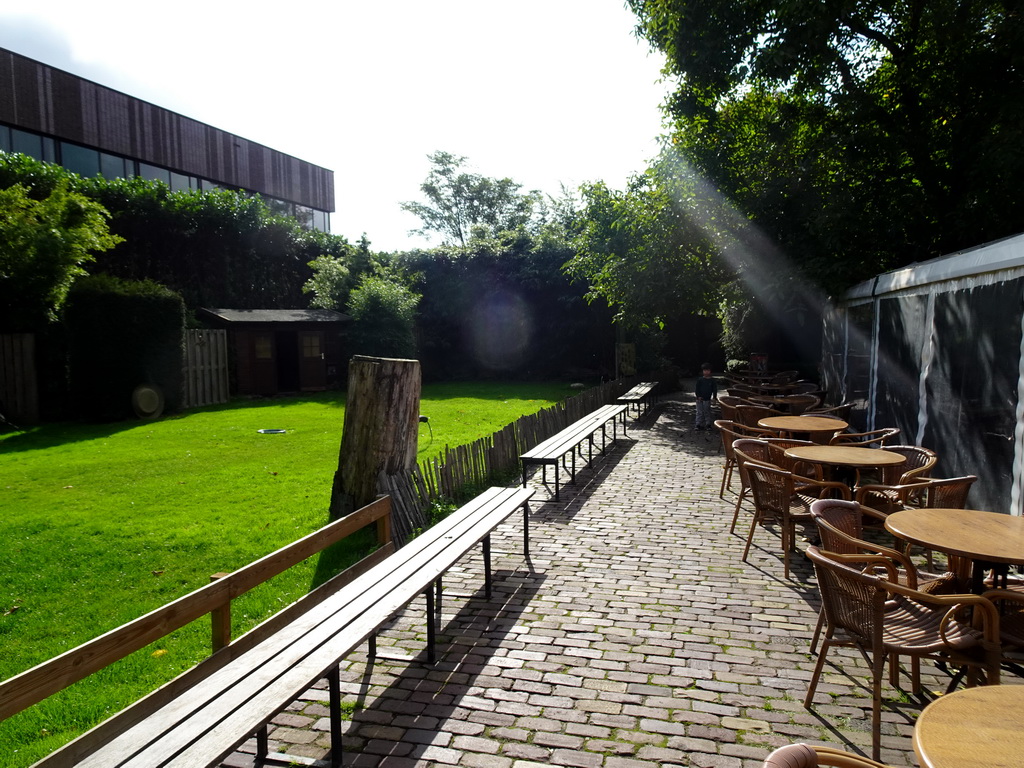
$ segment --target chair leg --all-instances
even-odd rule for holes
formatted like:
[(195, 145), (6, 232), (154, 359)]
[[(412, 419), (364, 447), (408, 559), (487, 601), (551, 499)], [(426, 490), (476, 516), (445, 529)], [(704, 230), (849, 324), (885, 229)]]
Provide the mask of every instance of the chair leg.
[(812, 655), (817, 653), (817, 645), (824, 625), (825, 619), (824, 609), (823, 608), (819, 610), (817, 622), (812, 637), (810, 651)]
[(826, 631), (822, 644), (808, 688), (804, 702), (804, 707), (809, 709), (812, 704), (814, 695), (824, 664), (828, 651), (832, 641), (833, 630), (830, 626)]
[(876, 761), (880, 760), (881, 714), (881, 698), (882, 679), (884, 672), (885, 654), (876, 648), (872, 654), (872, 732), (872, 758)]
[(755, 511), (751, 523), (741, 562), (747, 562), (747, 559), (755, 531), (760, 521), (760, 514), (755, 508)]
[(747, 493), (747, 488), (741, 488), (734, 508), (734, 512), (730, 529), (730, 534), (734, 534), (741, 505)]

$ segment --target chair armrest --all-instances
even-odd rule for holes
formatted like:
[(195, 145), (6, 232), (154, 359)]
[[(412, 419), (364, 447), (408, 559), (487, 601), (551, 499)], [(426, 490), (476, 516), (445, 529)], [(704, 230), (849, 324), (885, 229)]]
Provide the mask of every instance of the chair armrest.
[(968, 594), (963, 593), (959, 594), (941, 595), (923, 592), (887, 581), (884, 588), (891, 594), (899, 594), (921, 604), (949, 607), (943, 620), (943, 627), (958, 607), (973, 607), (972, 624), (976, 629), (981, 629), (986, 644), (993, 644), (989, 647), (999, 647), (999, 613), (992, 601), (982, 595)]
[(889, 577), (891, 577), (888, 581), (896, 582), (898, 575), (898, 571), (894, 563), (886, 557), (878, 555), (862, 553), (852, 554), (844, 554), (826, 551), (828, 558), (851, 566), (864, 564), (870, 567), (864, 569), (864, 571), (869, 572), (875, 568), (880, 567), (884, 569)]
[(816, 488), (820, 488), (819, 498), (828, 498), (824, 495), (827, 490), (832, 489), (839, 491), (840, 497), (844, 500), (851, 500), (851, 492), (849, 486), (845, 483), (838, 481), (827, 481), (815, 479), (797, 475), (793, 475), (793, 480), (794, 484), (802, 489)]
[(872, 492), (882, 495), (894, 494), (901, 503), (905, 503), (909, 498), (911, 493), (916, 490), (925, 490), (928, 486), (928, 482), (922, 478), (922, 480), (896, 485), (874, 484), (867, 484), (858, 487), (856, 493), (856, 501), (863, 504), (866, 497)]

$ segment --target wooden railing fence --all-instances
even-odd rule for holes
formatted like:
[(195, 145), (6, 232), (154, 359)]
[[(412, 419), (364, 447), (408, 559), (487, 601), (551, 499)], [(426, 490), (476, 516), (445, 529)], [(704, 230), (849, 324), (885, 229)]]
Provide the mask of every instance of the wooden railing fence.
[(212, 653), (231, 644), (230, 627), (231, 601), (262, 583), (368, 525), (374, 523), (380, 548), (241, 637), (236, 643), (247, 646), (270, 634), (300, 611), (306, 610), (395, 551), (390, 530), (391, 499), (383, 497), (368, 505), (230, 574), (218, 574), (212, 582), (143, 616), (0, 683), (0, 721), (5, 719), (190, 623), (209, 614), (212, 620)]

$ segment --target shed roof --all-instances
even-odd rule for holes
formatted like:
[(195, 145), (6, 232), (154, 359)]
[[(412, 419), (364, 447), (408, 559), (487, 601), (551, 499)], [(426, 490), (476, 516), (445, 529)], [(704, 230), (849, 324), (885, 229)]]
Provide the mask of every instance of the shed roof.
[(263, 324), (304, 323), (329, 324), (345, 323), (351, 321), (350, 316), (332, 310), (322, 309), (241, 309), (201, 308), (200, 312), (219, 321), (227, 323), (259, 323)]

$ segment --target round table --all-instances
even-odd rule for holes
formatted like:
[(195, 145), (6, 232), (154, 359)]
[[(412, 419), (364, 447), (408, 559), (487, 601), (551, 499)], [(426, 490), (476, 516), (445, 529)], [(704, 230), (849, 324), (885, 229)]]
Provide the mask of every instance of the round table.
[(914, 750), (923, 768), (1018, 768), (1022, 763), (1022, 733), (1024, 729), (1024, 685), (995, 685), (963, 689), (936, 699), (923, 710), (915, 725), (913, 739)]
[(970, 509), (923, 508), (902, 510), (889, 515), (885, 521), (885, 528), (901, 539), (926, 548), (973, 560), (972, 591), (979, 593), (984, 589), (984, 570), (995, 567), (1005, 570), (1009, 565), (1024, 564), (1024, 517)]
[(873, 468), (898, 465), (906, 461), (905, 457), (901, 454), (877, 448), (866, 448), (847, 445), (808, 445), (789, 448), (785, 452), (786, 456), (808, 462), (850, 468)]
[(842, 431), (848, 427), (848, 423), (842, 420), (810, 415), (802, 415), (798, 416), (775, 416), (763, 418), (758, 421), (758, 426), (768, 429), (789, 433), (809, 433), (811, 441), (818, 437), (824, 440), (830, 438), (832, 434)]

